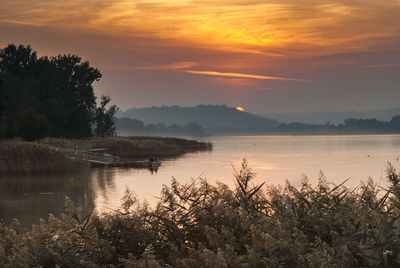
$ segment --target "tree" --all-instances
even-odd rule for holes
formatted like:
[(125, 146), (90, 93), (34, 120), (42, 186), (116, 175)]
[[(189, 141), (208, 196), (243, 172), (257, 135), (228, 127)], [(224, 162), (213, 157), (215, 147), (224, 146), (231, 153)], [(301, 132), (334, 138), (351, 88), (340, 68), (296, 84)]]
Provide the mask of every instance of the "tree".
[(1, 82), (0, 89), (0, 116), (0, 137), (8, 137), (8, 138), (19, 135), (20, 122), (25, 115), (24, 109), (25, 110), (31, 109), (34, 105), (35, 99), (30, 90), (32, 84), (36, 84), (32, 75), (32, 71), (37, 61), (37, 54), (32, 50), (30, 46), (21, 46), (10, 45), (5, 48), (0, 50), (0, 78)]
[(21, 137), (26, 140), (31, 141), (46, 137), (46, 135), (47, 137), (49, 132), (50, 126), (48, 121), (44, 115), (40, 114), (35, 110), (27, 110), (23, 117), (21, 117), (21, 119), (18, 131), (19, 131)]
[[(88, 137), (92, 135), (92, 127), (97, 119), (94, 116), (97, 110), (96, 99), (93, 88), (93, 83), (101, 78), (101, 74), (99, 70), (90, 66), (89, 62), (81, 60), (80, 56), (72, 55), (59, 55), (55, 57), (37, 57), (37, 53), (29, 46), (16, 46), (12, 44), (0, 50), (0, 137), (12, 138), (16, 137), (37, 138), (45, 135), (61, 137)], [(36, 123), (38, 127), (39, 135), (31, 135)], [(34, 113), (28, 116), (30, 112)]]
[(68, 55), (60, 56), (51, 58), (51, 63), (53, 63), (56, 71), (56, 84), (54, 89), (58, 91), (55, 96), (53, 104), (61, 103), (61, 107), (57, 112), (57, 118), (63, 123), (60, 127), (62, 128), (63, 136), (72, 137), (86, 137), (91, 136), (92, 132), (91, 126), (94, 120), (93, 116), (93, 112), (96, 108), (96, 97), (95, 97), (92, 84), (100, 79), (102, 75), (98, 69), (91, 67), (87, 61), (81, 63), (81, 58), (75, 55)]
[(115, 114), (118, 112), (119, 108), (115, 105), (111, 105), (107, 110), (106, 107), (112, 99), (108, 96), (102, 96), (101, 99), (100, 106), (96, 108), (94, 116), (93, 134), (96, 136), (102, 136), (100, 137), (108, 136), (112, 136), (116, 134), (115, 129), (116, 131), (115, 120)]

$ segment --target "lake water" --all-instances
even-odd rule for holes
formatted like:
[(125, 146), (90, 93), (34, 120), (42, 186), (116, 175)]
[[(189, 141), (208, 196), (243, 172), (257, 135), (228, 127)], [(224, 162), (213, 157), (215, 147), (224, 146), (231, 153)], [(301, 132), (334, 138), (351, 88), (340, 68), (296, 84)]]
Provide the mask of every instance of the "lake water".
[(337, 184), (349, 178), (351, 179), (345, 184), (349, 187), (357, 186), (371, 176), (378, 184), (385, 185), (385, 172), (388, 161), (400, 170), (400, 135), (363, 135), (361, 136), (230, 136), (210, 137), (204, 140), (214, 143), (214, 151), (188, 154), (176, 159), (165, 160), (157, 173), (144, 169), (127, 169), (123, 168), (93, 169), (90, 173), (79, 176), (61, 176), (26, 178), (0, 178), (0, 218), (9, 223), (14, 217), (19, 218), (24, 226), (39, 222), (39, 218), (47, 218), (49, 213), (59, 215), (63, 210), (65, 196), (69, 196), (78, 205), (85, 206), (87, 211), (94, 209), (98, 212), (109, 212), (119, 207), (126, 188), (134, 192), (140, 200), (146, 200), (151, 204), (155, 202), (163, 185), (168, 184), (173, 176), (181, 183), (190, 182), (191, 178), (203, 177), (212, 183), (218, 181), (234, 187), (234, 176), (233, 165), (239, 170), (242, 159), (246, 158), (256, 175), (256, 182), (277, 185), (284, 185), (287, 179), (296, 186), (305, 174), (314, 185), (318, 179), (321, 170), (329, 181)]

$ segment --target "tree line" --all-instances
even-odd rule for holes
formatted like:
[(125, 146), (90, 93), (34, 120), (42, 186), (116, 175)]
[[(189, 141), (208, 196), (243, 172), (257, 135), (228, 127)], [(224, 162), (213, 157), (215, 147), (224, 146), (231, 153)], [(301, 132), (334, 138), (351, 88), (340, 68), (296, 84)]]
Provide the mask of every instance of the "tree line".
[(344, 123), (336, 125), (331, 124), (328, 122), (325, 124), (309, 124), (296, 122), (292, 123), (284, 123), (280, 124), (277, 130), (280, 132), (288, 132), (311, 133), (319, 133), (336, 134), (359, 133), (400, 133), (400, 115), (392, 117), (391, 121), (380, 121), (376, 119), (353, 119), (351, 118), (344, 120)]
[(48, 136), (55, 137), (80, 138), (85, 137), (114, 135), (115, 131), (114, 116), (118, 109), (116, 105), (109, 105), (111, 100), (108, 96), (102, 96), (99, 105), (96, 104), (96, 98), (93, 88), (93, 83), (100, 80), (102, 76), (99, 70), (91, 66), (88, 61), (83, 61), (78, 55), (61, 55), (50, 57), (46, 56), (38, 57), (37, 52), (29, 46), (11, 44), (0, 50), (0, 138), (11, 138), (20, 137), (27, 140), (33, 140)]
[(177, 124), (167, 125), (163, 123), (151, 124), (151, 123), (146, 125), (143, 121), (124, 117), (122, 118), (117, 118), (116, 123), (116, 129), (119, 134), (130, 135), (134, 134), (159, 135), (180, 135), (187, 136), (202, 137), (206, 135), (204, 128), (200, 125), (196, 123), (189, 123), (182, 126)]

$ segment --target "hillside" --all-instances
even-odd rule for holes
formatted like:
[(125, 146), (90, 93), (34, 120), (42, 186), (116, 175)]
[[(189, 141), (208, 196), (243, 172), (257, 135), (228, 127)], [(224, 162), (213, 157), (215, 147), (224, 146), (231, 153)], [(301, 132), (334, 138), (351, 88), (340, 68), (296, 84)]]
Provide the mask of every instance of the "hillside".
[(200, 105), (195, 107), (166, 106), (158, 107), (153, 107), (130, 109), (119, 114), (118, 117), (126, 117), (140, 120), (148, 124), (153, 124), (162, 123), (168, 125), (174, 124), (183, 125), (191, 123), (196, 123), (204, 127), (207, 134), (230, 133), (247, 133), (269, 131), (274, 129), (280, 124), (277, 121), (245, 112), (238, 111), (234, 108), (223, 105)]

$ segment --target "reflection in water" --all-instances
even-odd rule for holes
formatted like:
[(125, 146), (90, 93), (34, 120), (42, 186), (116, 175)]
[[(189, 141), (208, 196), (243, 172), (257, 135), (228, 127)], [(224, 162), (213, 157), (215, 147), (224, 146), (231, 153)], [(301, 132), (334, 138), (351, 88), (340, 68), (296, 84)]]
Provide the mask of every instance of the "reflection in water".
[(94, 194), (92, 190), (90, 174), (82, 174), (71, 176), (56, 176), (24, 177), (8, 177), (0, 178), (0, 218), (9, 223), (14, 218), (19, 219), (24, 227), (39, 223), (39, 218), (47, 219), (50, 213), (59, 216), (64, 210), (65, 196), (69, 196), (76, 206), (83, 206), (86, 213), (94, 208)]
[(399, 169), (400, 145), (400, 135), (383, 135), (381, 136), (275, 136), (211, 137), (210, 141), (214, 143), (214, 150), (189, 154), (177, 159), (164, 160), (161, 167), (157, 170), (122, 168), (100, 168), (92, 169), (91, 174), (78, 177), (0, 178), (0, 217), (9, 222), (14, 217), (21, 219), (25, 227), (38, 221), (38, 217), (46, 218), (50, 212), (58, 216), (63, 210), (64, 200), (65, 195), (69, 196), (76, 204), (85, 206), (87, 210), (95, 209), (99, 213), (112, 211), (120, 207), (126, 188), (134, 192), (141, 201), (146, 200), (151, 204), (155, 204), (163, 185), (169, 185), (173, 176), (181, 183), (188, 183), (193, 178), (202, 177), (213, 183), (219, 181), (234, 187), (232, 164), (239, 168), (242, 159), (247, 158), (250, 166), (256, 174), (257, 183), (266, 182), (274, 185), (285, 184), (286, 179), (295, 184), (301, 181), (302, 174), (308, 175), (312, 183), (316, 183), (320, 170), (324, 172), (328, 180), (337, 184), (350, 177), (346, 185), (350, 187), (358, 186), (361, 180), (365, 180), (370, 176), (377, 182), (384, 184), (385, 169), (389, 160)]
[(95, 198), (95, 206), (100, 211), (106, 211), (117, 208), (119, 206), (126, 187), (135, 192), (140, 200), (146, 200), (151, 204), (155, 203), (163, 185), (169, 185), (171, 178), (175, 177), (181, 183), (189, 182), (191, 178), (204, 177), (211, 183), (218, 181), (225, 183), (230, 187), (234, 186), (232, 165), (239, 167), (242, 159), (247, 158), (250, 166), (256, 173), (258, 183), (266, 182), (275, 185), (284, 185), (287, 180), (295, 184), (301, 181), (303, 174), (309, 177), (311, 182), (315, 184), (321, 171), (327, 176), (328, 181), (338, 184), (349, 178), (351, 179), (345, 184), (349, 187), (358, 186), (361, 180), (366, 180), (370, 175), (377, 183), (385, 184), (385, 172), (388, 160), (398, 168), (400, 164), (397, 160), (400, 155), (400, 135), (366, 136), (251, 136), (211, 137), (210, 141), (214, 143), (214, 151), (188, 154), (179, 159), (164, 161), (157, 174), (152, 174), (147, 171), (131, 169), (108, 169), (109, 175), (115, 177), (116, 188), (107, 192), (106, 198), (102, 197)]

